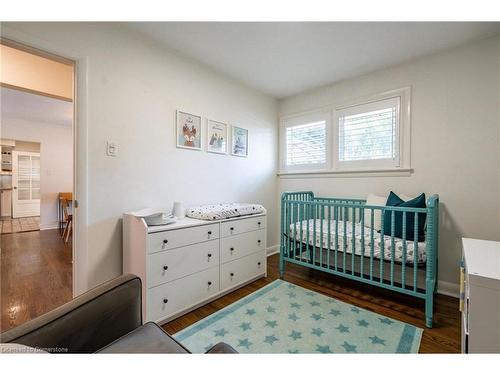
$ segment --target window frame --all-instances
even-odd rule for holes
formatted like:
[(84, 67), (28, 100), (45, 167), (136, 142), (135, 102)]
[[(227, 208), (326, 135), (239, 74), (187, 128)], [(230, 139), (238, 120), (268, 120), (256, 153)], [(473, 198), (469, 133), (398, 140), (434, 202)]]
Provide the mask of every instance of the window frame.
[[(278, 175), (285, 177), (289, 175), (299, 175), (338, 176), (382, 176), (387, 175), (406, 176), (412, 173), (411, 164), (411, 87), (409, 86), (360, 98), (339, 104), (334, 104), (313, 110), (280, 117), (279, 144), (279, 168)], [(399, 110), (399, 125), (397, 129), (397, 137), (399, 156), (397, 163), (381, 163), (377, 160), (367, 160), (343, 162), (338, 161), (338, 112), (353, 107), (362, 106), (397, 97), (400, 97)], [(326, 164), (321, 167), (310, 165), (286, 166), (286, 127), (297, 125), (301, 123), (319, 121), (318, 118), (323, 118), (326, 123)]]
[[(280, 172), (304, 172), (325, 171), (331, 169), (331, 127), (331, 110), (316, 110), (312, 111), (290, 116), (282, 117), (280, 123), (280, 132), (279, 136), (280, 140)], [(324, 120), (325, 124), (325, 163), (319, 164), (303, 164), (288, 166), (286, 163), (287, 159), (287, 137), (286, 133), (288, 128), (305, 124), (319, 122)]]
[[(388, 98), (382, 99), (340, 108), (334, 111), (334, 125), (333, 158), (333, 164), (336, 170), (376, 169), (386, 169), (399, 168), (401, 164), (401, 153), (402, 149), (401, 144), (400, 130), (401, 124), (401, 96), (395, 96)], [(388, 103), (392, 101), (396, 108), (396, 125), (394, 141), (395, 154), (395, 158), (351, 160), (347, 161), (340, 160), (339, 149), (340, 151), (340, 125), (339, 121), (342, 116), (359, 114), (374, 111), (388, 106), (382, 103)]]

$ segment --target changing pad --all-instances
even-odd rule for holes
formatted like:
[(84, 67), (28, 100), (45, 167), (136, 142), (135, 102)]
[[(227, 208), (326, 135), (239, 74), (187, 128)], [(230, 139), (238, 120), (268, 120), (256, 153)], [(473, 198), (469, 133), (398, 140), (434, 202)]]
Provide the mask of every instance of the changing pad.
[(235, 217), (265, 213), (266, 213), (266, 209), (261, 204), (239, 203), (229, 203), (225, 204), (202, 205), (189, 208), (186, 212), (186, 216), (197, 219), (206, 220), (220, 220)]

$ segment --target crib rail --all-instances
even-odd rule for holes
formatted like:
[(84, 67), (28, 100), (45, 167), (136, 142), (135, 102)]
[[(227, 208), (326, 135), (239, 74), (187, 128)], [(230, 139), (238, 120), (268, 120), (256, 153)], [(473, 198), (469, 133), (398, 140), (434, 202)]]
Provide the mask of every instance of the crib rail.
[[(311, 191), (283, 193), (281, 201), (281, 239), (280, 276), (284, 275), (285, 262), (298, 264), (421, 298), (426, 299), (426, 325), (432, 325), (432, 304), (437, 275), (437, 244), (439, 199), (437, 195), (431, 196), (427, 202), (427, 208), (417, 208), (367, 205), (364, 199), (332, 198), (315, 197)], [(425, 221), (425, 238), (419, 238), (423, 221)], [(402, 221), (402, 228), (396, 225), (396, 221)], [(378, 231), (376, 223), (381, 223)]]

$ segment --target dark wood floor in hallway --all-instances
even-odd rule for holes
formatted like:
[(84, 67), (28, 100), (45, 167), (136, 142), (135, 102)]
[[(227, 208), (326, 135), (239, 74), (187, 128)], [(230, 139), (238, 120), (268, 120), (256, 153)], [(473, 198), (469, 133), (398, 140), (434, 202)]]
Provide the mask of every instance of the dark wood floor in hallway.
[[(415, 298), (363, 284), (295, 265), (287, 265), (285, 280), (295, 284), (380, 314), (424, 328), (424, 332), (420, 348), (420, 353), (460, 353), (460, 315), (458, 309), (458, 299), (442, 295), (437, 295), (435, 303), (435, 309), (434, 328), (430, 329), (425, 328), (424, 321), (424, 302)], [(268, 257), (268, 277), (256, 281), (172, 321), (162, 326), (168, 333), (173, 334), (259, 289), (278, 278), (278, 254)]]
[(2, 332), (19, 325), (51, 310), (71, 300), (72, 296), (72, 252), (71, 243), (65, 244), (56, 229), (20, 233), (6, 234), (0, 235), (1, 261), (1, 293), (0, 298), (1, 316), (0, 331)]

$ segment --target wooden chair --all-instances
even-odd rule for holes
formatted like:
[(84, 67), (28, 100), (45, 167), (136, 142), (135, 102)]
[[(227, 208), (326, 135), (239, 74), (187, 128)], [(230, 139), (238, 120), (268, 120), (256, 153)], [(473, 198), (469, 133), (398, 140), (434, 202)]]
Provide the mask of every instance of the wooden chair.
[(65, 198), (62, 198), (61, 202), (63, 210), (64, 219), (65, 225), (66, 223), (62, 236), (63, 238), (65, 243), (68, 243), (70, 235), (72, 234), (72, 215), (68, 210), (71, 201)]

